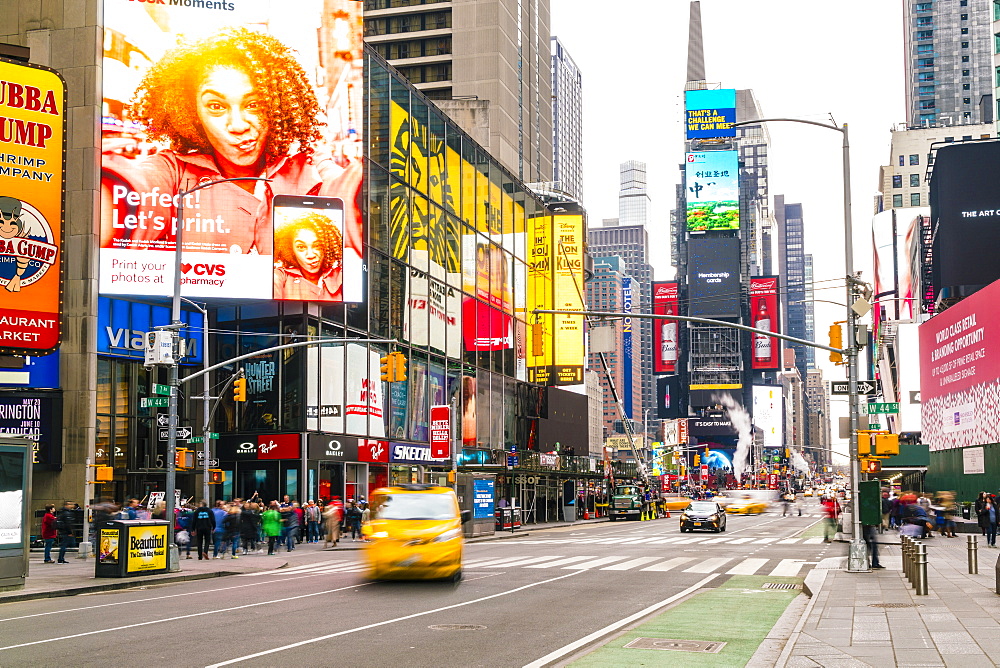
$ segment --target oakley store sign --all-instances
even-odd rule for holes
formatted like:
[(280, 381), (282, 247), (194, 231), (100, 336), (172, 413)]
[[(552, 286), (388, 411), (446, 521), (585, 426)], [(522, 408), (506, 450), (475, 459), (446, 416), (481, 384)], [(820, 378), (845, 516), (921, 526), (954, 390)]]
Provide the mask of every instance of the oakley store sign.
[(329, 461), (358, 462), (358, 439), (348, 436), (311, 433), (307, 435), (307, 451), (309, 460)]

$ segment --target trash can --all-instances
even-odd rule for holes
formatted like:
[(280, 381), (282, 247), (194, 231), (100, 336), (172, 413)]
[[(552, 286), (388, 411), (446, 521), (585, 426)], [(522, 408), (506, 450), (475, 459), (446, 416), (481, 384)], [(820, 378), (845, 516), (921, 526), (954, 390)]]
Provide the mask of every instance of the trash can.
[(162, 520), (113, 520), (100, 523), (95, 529), (98, 541), (95, 563), (95, 577), (130, 577), (140, 575), (159, 574), (168, 572), (168, 536), (169, 522)]
[(963, 519), (971, 519), (971, 506), (967, 505), (962, 505), (961, 511)]

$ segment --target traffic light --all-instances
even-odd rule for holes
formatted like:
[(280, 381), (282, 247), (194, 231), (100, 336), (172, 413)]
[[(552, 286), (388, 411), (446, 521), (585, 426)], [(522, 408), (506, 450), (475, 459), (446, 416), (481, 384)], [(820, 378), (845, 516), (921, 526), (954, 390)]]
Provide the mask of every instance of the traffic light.
[(881, 461), (874, 459), (865, 459), (864, 462), (864, 472), (869, 473), (878, 473), (882, 471)]
[(225, 482), (225, 476), (224, 472), (220, 469), (208, 469), (208, 484), (221, 484)]
[(388, 353), (388, 354), (380, 358), (381, 367), (380, 368), (380, 377), (383, 382), (393, 382), (395, 373), (395, 361), (396, 363), (395, 353)]
[(233, 398), (234, 402), (246, 402), (247, 400), (246, 390), (247, 382), (246, 378), (241, 377), (234, 380), (233, 387)]
[(109, 482), (113, 481), (114, 471), (113, 467), (98, 465), (95, 468), (95, 482)]
[(871, 446), (871, 434), (864, 432), (860, 432), (857, 434), (858, 450), (858, 457), (866, 457), (872, 455)]
[(189, 470), (195, 468), (195, 454), (191, 449), (183, 448), (176, 449), (175, 468), (179, 470)]
[(899, 437), (897, 434), (885, 433), (874, 435), (874, 455), (879, 456), (893, 456), (899, 454)]
[(700, 455), (696, 454), (695, 453), (693, 460), (693, 465), (696, 467), (700, 465), (700, 459), (701, 461)]
[(395, 357), (393, 381), (400, 382), (406, 381), (407, 378), (406, 373), (407, 372), (406, 365), (407, 361), (405, 355), (401, 352), (396, 352), (391, 354)]
[(540, 357), (544, 355), (544, 342), (543, 338), (544, 334), (542, 323), (535, 323), (531, 325), (531, 354), (535, 357)]
[[(834, 348), (843, 349), (843, 336), (841, 326), (838, 322), (829, 327), (829, 345)], [(844, 364), (842, 353), (831, 351), (829, 357), (830, 361), (839, 364)]]

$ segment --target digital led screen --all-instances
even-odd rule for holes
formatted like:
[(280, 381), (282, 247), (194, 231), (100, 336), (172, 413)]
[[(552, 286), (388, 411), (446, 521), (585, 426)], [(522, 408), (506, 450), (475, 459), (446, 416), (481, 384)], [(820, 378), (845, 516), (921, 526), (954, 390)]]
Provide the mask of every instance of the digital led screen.
[(715, 90), (691, 90), (685, 92), (686, 122), (686, 139), (734, 137), (736, 133), (732, 124), (736, 122), (736, 89), (717, 89)]
[(688, 243), (688, 279), (689, 315), (713, 318), (717, 317), (728, 318), (739, 316), (741, 287), (740, 278), (740, 240), (735, 238), (691, 238)]
[[(653, 348), (655, 352), (654, 359), (654, 373), (675, 373), (679, 354), (679, 345), (680, 323), (676, 320), (665, 318), (654, 320), (653, 333), (654, 337)], [(679, 313), (678, 294), (678, 284), (674, 282), (653, 282), (653, 314), (674, 315)]]
[[(775, 276), (751, 277), (749, 289), (750, 303), (750, 323), (754, 328), (780, 333), (779, 294), (779, 279), (776, 275)], [(751, 367), (756, 370), (773, 370), (780, 368), (781, 346), (780, 340), (756, 333), (752, 333), (751, 360)]]
[(738, 230), (740, 226), (738, 163), (738, 152), (734, 150), (722, 150), (692, 153), (686, 153), (685, 165), (686, 193), (686, 221), (688, 232), (701, 232), (723, 230)]

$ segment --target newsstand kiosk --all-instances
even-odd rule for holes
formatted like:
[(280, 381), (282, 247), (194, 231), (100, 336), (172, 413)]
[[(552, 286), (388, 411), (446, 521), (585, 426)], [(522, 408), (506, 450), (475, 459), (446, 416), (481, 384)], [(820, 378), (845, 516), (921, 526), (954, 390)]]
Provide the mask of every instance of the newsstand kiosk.
[(98, 546), (95, 564), (95, 577), (130, 577), (140, 575), (159, 574), (168, 572), (168, 536), (169, 522), (162, 520), (112, 520), (101, 523), (95, 530), (98, 536)]

